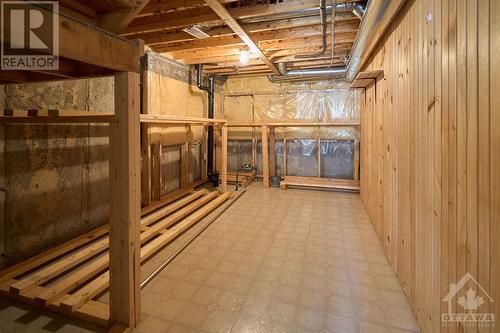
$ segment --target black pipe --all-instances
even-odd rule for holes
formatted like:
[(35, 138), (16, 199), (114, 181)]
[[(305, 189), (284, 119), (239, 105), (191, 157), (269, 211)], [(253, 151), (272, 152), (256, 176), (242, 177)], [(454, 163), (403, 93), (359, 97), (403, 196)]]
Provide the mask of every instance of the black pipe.
[[(215, 77), (211, 74), (208, 79), (208, 85), (203, 85), (202, 74), (202, 65), (200, 64), (195, 65), (197, 73), (197, 87), (201, 90), (208, 92), (208, 118), (214, 119), (214, 101)], [(213, 154), (214, 144), (213, 127), (209, 125), (208, 129), (208, 133), (207, 144), (208, 148), (207, 155), (207, 176), (214, 186), (217, 187), (219, 182), (219, 175), (214, 166)]]

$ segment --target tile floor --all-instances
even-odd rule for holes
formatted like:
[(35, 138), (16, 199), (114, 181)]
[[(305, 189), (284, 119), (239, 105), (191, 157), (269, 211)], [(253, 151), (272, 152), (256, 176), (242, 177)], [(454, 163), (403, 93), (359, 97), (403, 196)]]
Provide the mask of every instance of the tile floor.
[(402, 290), (386, 259), (358, 194), (291, 189), (284, 191), (277, 189), (264, 190), (259, 182), (251, 185), (241, 198), (152, 282), (142, 291), (142, 304), (143, 320), (135, 332), (340, 332), (419, 332), (418, 327)]

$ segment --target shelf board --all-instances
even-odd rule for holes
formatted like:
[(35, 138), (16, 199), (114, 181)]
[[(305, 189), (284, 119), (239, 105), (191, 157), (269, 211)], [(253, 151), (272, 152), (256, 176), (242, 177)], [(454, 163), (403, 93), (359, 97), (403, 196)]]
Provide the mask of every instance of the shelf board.
[(355, 89), (356, 88), (365, 88), (367, 87), (374, 82), (378, 78), (384, 74), (383, 70), (375, 70), (373, 71), (367, 71), (361, 72), (358, 74), (353, 82), (350, 87), (351, 88)]

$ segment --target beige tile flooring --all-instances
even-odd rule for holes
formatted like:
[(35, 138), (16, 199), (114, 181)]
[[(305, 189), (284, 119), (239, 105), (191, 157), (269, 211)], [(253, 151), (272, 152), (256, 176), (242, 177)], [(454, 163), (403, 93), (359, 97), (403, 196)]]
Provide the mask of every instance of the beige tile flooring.
[(419, 329), (401, 288), (387, 261), (358, 194), (292, 189), (284, 191), (277, 189), (263, 189), (260, 182), (250, 186), (245, 194), (142, 291), (142, 304), (143, 320), (135, 332), (346, 332), (418, 332)]

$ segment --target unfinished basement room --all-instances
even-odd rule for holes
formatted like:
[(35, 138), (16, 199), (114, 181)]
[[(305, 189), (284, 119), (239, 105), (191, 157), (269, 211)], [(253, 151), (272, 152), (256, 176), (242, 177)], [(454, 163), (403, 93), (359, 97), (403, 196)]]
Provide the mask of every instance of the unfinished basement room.
[(14, 1), (0, 1), (0, 333), (163, 333), (500, 333), (500, 44), (500, 0), (74, 0)]

